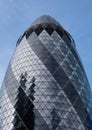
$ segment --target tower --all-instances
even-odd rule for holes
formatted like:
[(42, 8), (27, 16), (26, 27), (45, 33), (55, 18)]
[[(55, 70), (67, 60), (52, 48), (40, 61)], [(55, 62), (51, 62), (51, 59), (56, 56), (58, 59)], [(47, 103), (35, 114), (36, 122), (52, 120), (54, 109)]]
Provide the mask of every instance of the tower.
[(91, 91), (82, 63), (76, 49), (75, 43), (70, 34), (55, 20), (51, 16), (44, 15), (37, 19), (24, 33), (17, 41), (16, 48), (12, 58), (10, 62), (4, 79), (1, 90), (0, 104), (1, 108), (0, 107), (1, 115), (1, 130), (92, 130), (92, 123), (91, 116), (92, 118), (91, 109), (92, 108), (91, 101)]

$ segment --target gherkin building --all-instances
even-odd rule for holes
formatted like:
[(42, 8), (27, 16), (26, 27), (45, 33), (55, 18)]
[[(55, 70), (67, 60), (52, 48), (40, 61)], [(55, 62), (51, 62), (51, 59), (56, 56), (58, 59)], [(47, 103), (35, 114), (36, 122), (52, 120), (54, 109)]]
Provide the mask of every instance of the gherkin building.
[(91, 89), (89, 85), (87, 77), (80, 58), (78, 52), (77, 52), (75, 43), (71, 36), (56, 20), (51, 17), (47, 15), (43, 15), (36, 20), (31, 25), (23, 34), (18, 40), (16, 44), (16, 48), (12, 57), (9, 63), (6, 74), (4, 80), (2, 84), (0, 96), (0, 130), (92, 130), (92, 112)]

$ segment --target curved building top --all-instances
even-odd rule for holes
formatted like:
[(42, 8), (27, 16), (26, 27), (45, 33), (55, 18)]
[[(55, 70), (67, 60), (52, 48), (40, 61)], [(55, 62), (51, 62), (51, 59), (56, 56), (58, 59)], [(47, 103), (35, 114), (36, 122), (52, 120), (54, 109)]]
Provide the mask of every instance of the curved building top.
[(48, 24), (56, 26), (60, 26), (61, 28), (61, 25), (54, 19), (50, 16), (48, 15), (44, 15), (40, 17), (31, 24), (31, 26), (33, 26), (41, 24)]
[(52, 31), (53, 33), (54, 30), (58, 31), (58, 32), (61, 36), (62, 38), (62, 34), (65, 34), (68, 38), (70, 41), (72, 46), (73, 45), (75, 48), (75, 43), (72, 37), (59, 23), (59, 21), (58, 23), (55, 19), (48, 15), (45, 15), (41, 16), (31, 24), (31, 25), (25, 32), (25, 34), (28, 34), (28, 37), (30, 33), (36, 30), (39, 31), (38, 35), (40, 32), (40, 31), (44, 30), (47, 26), (48, 30), (50, 30), (50, 33)]

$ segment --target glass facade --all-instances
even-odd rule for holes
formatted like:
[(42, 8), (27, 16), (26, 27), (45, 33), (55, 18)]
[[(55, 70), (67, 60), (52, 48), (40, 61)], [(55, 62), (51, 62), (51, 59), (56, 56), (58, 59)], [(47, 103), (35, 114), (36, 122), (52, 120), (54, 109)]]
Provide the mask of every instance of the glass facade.
[(48, 16), (42, 16), (36, 20), (24, 33), (18, 40), (17, 42), (15, 51), (11, 59), (2, 85), (0, 97), (0, 130), (92, 130), (92, 108), (91, 91), (84, 69), (79, 56), (77, 52), (76, 47), (74, 41), (69, 33), (56, 21), (52, 17)]

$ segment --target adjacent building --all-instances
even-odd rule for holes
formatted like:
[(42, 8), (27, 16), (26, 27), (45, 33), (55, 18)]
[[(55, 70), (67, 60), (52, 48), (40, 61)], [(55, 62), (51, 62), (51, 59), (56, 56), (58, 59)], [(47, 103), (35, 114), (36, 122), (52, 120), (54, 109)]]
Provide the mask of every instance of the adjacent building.
[(91, 90), (81, 61), (77, 51), (75, 43), (70, 34), (55, 20), (51, 16), (44, 15), (37, 19), (24, 33), (17, 41), (16, 48), (12, 57), (9, 64), (2, 86), (1, 90), (0, 99), (0, 130), (92, 130), (92, 111), (91, 94)]

